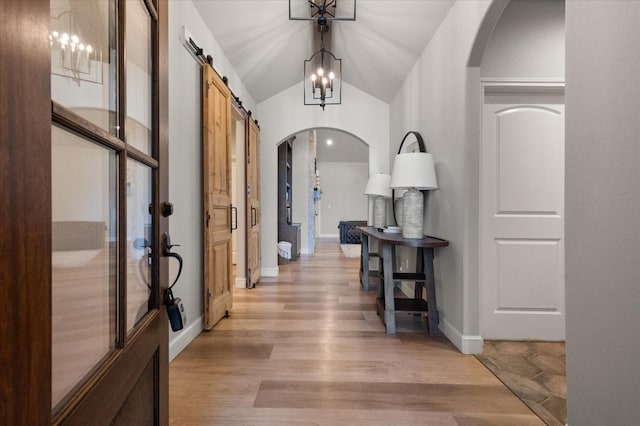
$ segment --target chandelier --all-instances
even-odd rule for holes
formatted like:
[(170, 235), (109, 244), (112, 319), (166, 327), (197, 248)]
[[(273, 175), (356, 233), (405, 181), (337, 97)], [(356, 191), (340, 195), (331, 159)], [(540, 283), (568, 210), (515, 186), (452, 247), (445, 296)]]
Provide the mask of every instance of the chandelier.
[(342, 7), (337, 9), (338, 0), (289, 0), (289, 20), (301, 20), (314, 21), (320, 18), (330, 21), (356, 21), (356, 0), (340, 0)]
[(337, 9), (338, 0), (289, 0), (289, 20), (303, 20), (316, 22), (320, 36), (320, 48), (308, 59), (304, 61), (304, 105), (318, 105), (324, 110), (326, 105), (332, 105), (341, 104), (342, 70), (342, 60), (336, 57), (325, 45), (325, 36), (330, 31), (329, 22), (334, 21), (355, 21), (356, 11), (356, 0), (341, 0), (341, 5), (347, 5), (342, 9)]
[(88, 42), (82, 39), (72, 18), (71, 11), (66, 11), (53, 18), (53, 27), (60, 26), (49, 33), (49, 39), (51, 51), (52, 65), (52, 73), (70, 78), (79, 85), (81, 80), (98, 83), (102, 83), (102, 69), (101, 65), (102, 59), (101, 51)]
[(341, 102), (342, 60), (335, 57), (335, 55), (325, 48), (323, 34), (320, 49), (314, 53), (309, 59), (304, 61), (304, 105), (318, 105), (324, 110), (326, 104), (340, 104)]

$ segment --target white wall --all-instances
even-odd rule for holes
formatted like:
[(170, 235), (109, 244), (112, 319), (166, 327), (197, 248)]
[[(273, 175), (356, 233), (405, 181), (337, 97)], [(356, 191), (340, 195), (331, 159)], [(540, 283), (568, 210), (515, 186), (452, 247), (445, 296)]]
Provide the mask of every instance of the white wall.
[[(348, 132), (366, 142), (370, 146), (369, 169), (370, 173), (389, 171), (389, 105), (345, 83), (343, 85), (342, 104), (327, 106), (325, 111), (315, 106), (304, 106), (303, 101), (303, 87), (301, 82), (275, 96), (262, 102), (258, 106), (261, 128), (261, 180), (262, 188), (261, 195), (262, 217), (262, 276), (278, 276), (277, 255), (277, 145), (286, 138), (301, 131), (318, 127), (334, 128)], [(321, 173), (321, 185), (324, 185), (324, 178)]]
[[(182, 331), (170, 334), (170, 359), (174, 358), (202, 329), (203, 302), (202, 261), (203, 232), (202, 227), (202, 212), (201, 99), (201, 67), (182, 45), (182, 26), (186, 24), (197, 44), (214, 57), (214, 66), (220, 74), (228, 76), (230, 88), (240, 97), (246, 107), (255, 110), (255, 104), (232, 68), (191, 1), (169, 1), (169, 147), (170, 162), (169, 166), (170, 200), (174, 205), (174, 214), (170, 219), (170, 230), (173, 244), (182, 244), (174, 250), (181, 254), (185, 262), (182, 277), (174, 289), (174, 296), (182, 298), (187, 314), (187, 323)], [(172, 261), (171, 276), (178, 272)]]
[[(115, 156), (110, 159), (110, 152), (95, 145), (88, 143), (83, 139), (75, 135), (66, 132), (57, 127), (52, 127), (52, 169), (51, 173), (52, 189), (52, 221), (102, 221), (106, 226), (111, 228), (110, 217), (110, 211), (115, 213), (115, 196), (112, 200), (109, 193), (115, 193)], [(115, 229), (110, 229), (110, 233), (115, 233)]]
[(364, 192), (368, 177), (368, 163), (358, 162), (318, 162), (317, 166), (320, 173), (322, 194), (319, 211), (320, 225), (319, 233), (320, 237), (339, 237), (338, 225), (341, 220), (367, 220), (368, 214), (368, 199)]
[[(441, 329), (463, 353), (481, 352), (482, 340), (479, 334), (478, 273), (479, 156), (481, 103), (480, 78), (507, 79), (562, 79), (564, 74), (563, 2), (544, 0), (526, 0), (507, 3), (499, 1), (456, 2), (423, 53), (392, 102), (390, 109), (390, 156), (394, 156), (404, 135), (408, 130), (418, 130), (424, 137), (427, 149), (434, 157), (440, 189), (426, 193), (425, 233), (448, 239), (451, 245), (436, 252), (435, 268)], [(479, 66), (482, 57), (482, 72)]]
[(481, 65), (481, 77), (486, 78), (521, 79), (564, 79), (565, 53), (565, 27), (564, 23), (565, 7), (565, 2), (561, 0), (517, 0), (509, 3), (504, 10), (493, 32), (484, 52)]
[(640, 321), (640, 265), (638, 261), (640, 252), (640, 149), (638, 143), (640, 132), (640, 86), (636, 83), (640, 72), (640, 2), (568, 1), (566, 7), (567, 32), (566, 147), (566, 257), (568, 425), (629, 425), (638, 423), (640, 384), (640, 342), (638, 328)]
[(425, 233), (448, 239), (451, 246), (436, 250), (435, 269), (441, 329), (458, 348), (467, 353), (481, 351), (479, 331), (477, 258), (478, 254), (477, 230), (478, 200), (478, 153), (480, 105), (479, 69), (466, 67), (475, 44), (476, 36), (491, 5), (490, 1), (464, 1), (455, 3), (393, 100), (390, 109), (390, 156), (394, 156), (404, 135), (409, 130), (418, 130), (425, 140), (427, 151), (433, 154), (440, 189), (427, 192), (425, 214)]

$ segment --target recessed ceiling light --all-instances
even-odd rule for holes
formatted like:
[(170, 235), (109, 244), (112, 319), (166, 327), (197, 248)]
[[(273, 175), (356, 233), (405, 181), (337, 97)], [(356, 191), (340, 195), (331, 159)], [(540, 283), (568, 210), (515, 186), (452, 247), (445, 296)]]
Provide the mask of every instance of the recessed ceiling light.
[(330, 146), (333, 144), (333, 141), (330, 139), (327, 139), (326, 143), (329, 147)]

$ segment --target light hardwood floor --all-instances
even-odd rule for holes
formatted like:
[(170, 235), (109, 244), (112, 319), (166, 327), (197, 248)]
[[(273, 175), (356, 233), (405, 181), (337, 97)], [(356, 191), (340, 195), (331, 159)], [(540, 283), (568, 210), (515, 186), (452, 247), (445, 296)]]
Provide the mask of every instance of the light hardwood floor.
[(230, 318), (223, 319), (212, 331), (200, 334), (170, 365), (170, 423), (174, 425), (539, 425), (543, 423), (473, 356), (461, 354), (446, 338), (428, 337), (423, 319), (408, 315), (397, 315), (397, 335), (387, 337), (383, 324), (375, 312), (375, 287), (367, 293), (361, 290), (358, 278), (359, 259), (348, 259), (343, 256), (337, 240), (319, 240), (315, 256), (302, 256), (297, 262), (281, 266), (278, 279), (262, 279), (254, 290), (235, 289), (233, 309)]

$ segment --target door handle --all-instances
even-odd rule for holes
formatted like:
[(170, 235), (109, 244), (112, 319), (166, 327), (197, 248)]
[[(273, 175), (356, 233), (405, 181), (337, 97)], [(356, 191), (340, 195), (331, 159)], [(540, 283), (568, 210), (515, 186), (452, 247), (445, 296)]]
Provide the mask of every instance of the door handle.
[(230, 205), (230, 214), (231, 218), (230, 222), (230, 231), (233, 232), (233, 231), (238, 229), (238, 212), (237, 207)]
[(257, 209), (253, 207), (251, 207), (251, 226), (252, 228), (256, 226), (257, 224)]
[(162, 252), (164, 257), (172, 257), (178, 260), (179, 264), (178, 274), (172, 284), (164, 290), (163, 300), (166, 307), (167, 314), (171, 327), (174, 332), (182, 329), (187, 321), (186, 313), (184, 307), (180, 298), (174, 298), (172, 291), (180, 276), (183, 268), (183, 258), (177, 253), (170, 252), (172, 248), (180, 245), (176, 244), (172, 244), (168, 232), (163, 234)]
[(181, 246), (177, 244), (171, 244), (170, 237), (168, 233), (164, 233), (163, 238), (163, 256), (175, 258), (179, 263), (179, 268), (178, 273), (173, 283), (169, 287), (170, 290), (177, 282), (181, 274), (183, 267), (183, 260), (181, 256), (177, 253), (171, 252), (171, 249), (176, 246)]

